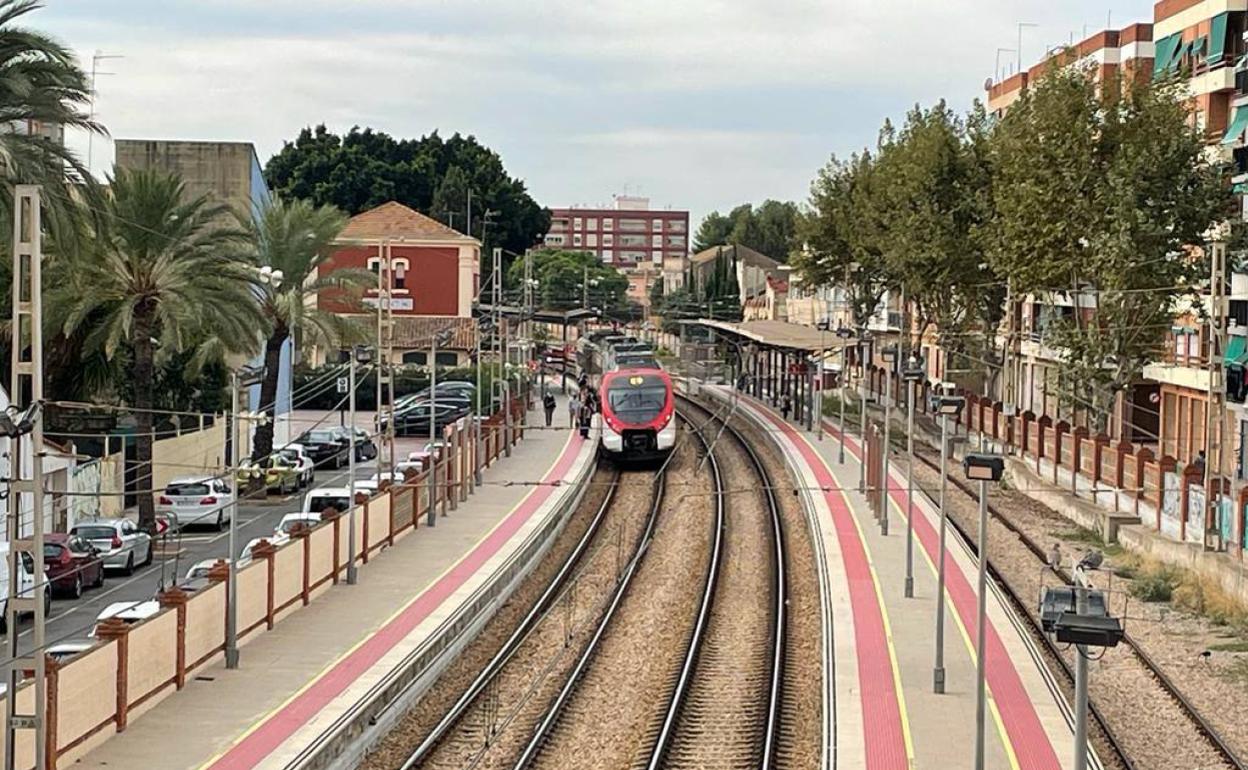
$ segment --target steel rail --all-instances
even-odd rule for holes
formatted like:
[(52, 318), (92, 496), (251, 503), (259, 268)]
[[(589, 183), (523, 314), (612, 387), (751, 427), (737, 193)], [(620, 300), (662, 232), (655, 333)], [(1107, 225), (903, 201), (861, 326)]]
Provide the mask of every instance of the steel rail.
[(613, 505), (622, 474), (617, 471), (610, 481), (607, 493), (585, 532), (545, 590), (506, 641), (454, 704), (401, 766), (401, 770), (410, 770), (422, 762), (454, 727), (520, 648), (525, 640), (553, 605), (575, 570)]

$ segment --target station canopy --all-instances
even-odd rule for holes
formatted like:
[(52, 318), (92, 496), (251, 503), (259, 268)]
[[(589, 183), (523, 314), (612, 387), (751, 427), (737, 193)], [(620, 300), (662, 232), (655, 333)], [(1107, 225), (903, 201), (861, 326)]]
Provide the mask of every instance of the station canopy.
[(818, 328), (774, 320), (757, 320), (738, 323), (704, 319), (694, 322), (700, 326), (739, 337), (767, 347), (808, 352), (816, 352), (839, 349), (847, 345), (856, 345), (854, 340), (842, 340), (832, 331), (821, 332)]

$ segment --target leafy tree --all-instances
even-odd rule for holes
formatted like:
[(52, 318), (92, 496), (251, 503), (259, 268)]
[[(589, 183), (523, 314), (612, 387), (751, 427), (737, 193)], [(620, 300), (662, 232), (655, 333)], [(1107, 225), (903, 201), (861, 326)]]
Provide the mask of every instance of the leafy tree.
[(744, 204), (733, 209), (727, 216), (713, 212), (704, 219), (694, 236), (694, 251), (702, 251), (713, 246), (739, 244), (782, 262), (786, 261), (797, 244), (797, 224), (801, 215), (795, 203), (768, 200), (756, 208), (749, 204)]
[[(885, 204), (883, 200), (884, 181), (878, 170), (876, 156), (865, 151), (844, 161), (833, 158), (819, 173), (812, 185), (809, 210), (800, 222), (799, 234), (806, 247), (795, 258), (793, 263), (804, 283), (811, 286), (840, 285), (844, 287), (855, 327), (862, 331), (888, 287), (893, 283), (885, 257), (886, 237), (883, 219)], [(887, 147), (882, 139), (881, 148)]]
[[(303, 129), (293, 142), (288, 142), (266, 163), (265, 174), (270, 185), (282, 198), (307, 200), (317, 205), (333, 205), (353, 215), (394, 199), (441, 221), (448, 221), (447, 213), (456, 212), (456, 229), (467, 233), (467, 191), (472, 190), (472, 236), (482, 238), (487, 250), (496, 245), (519, 254), (539, 240), (549, 228), (549, 214), (531, 198), (523, 181), (510, 177), (497, 153), (480, 144), (474, 137), (455, 134), (445, 141), (436, 131), (418, 139), (398, 139), (371, 129), (353, 128), (341, 137), (321, 126)], [(487, 223), (486, 210), (497, 212)]]
[(112, 359), (129, 346), (136, 428), (136, 455), (140, 525), (154, 530), (155, 516), (152, 494), (152, 430), (156, 368), (176, 354), (194, 349), (196, 365), (215, 353), (249, 354), (255, 351), (264, 321), (259, 309), (249, 267), (238, 253), (238, 232), (221, 224), (229, 210), (204, 196), (188, 199), (180, 178), (154, 170), (132, 171), (119, 170), (112, 182), (108, 202), (109, 228), (90, 252), (79, 255), (67, 279), (52, 290), (51, 303), (66, 336), (85, 329), (85, 347)]
[[(264, 352), (264, 374), (261, 384), (260, 403), (267, 414), (274, 415), (282, 347), (296, 333), (300, 344), (332, 346), (365, 341), (368, 327), (358, 319), (315, 308), (309, 300), (320, 291), (332, 290), (347, 302), (358, 301), (365, 287), (377, 285), (375, 276), (367, 271), (338, 269), (313, 279), (313, 274), (332, 255), (332, 244), (345, 225), (347, 217), (333, 206), (315, 206), (305, 201), (287, 202), (278, 197), (255, 217), (239, 212), (237, 216), (240, 228), (246, 234), (248, 257), (258, 266), (282, 272), (279, 285), (262, 284), (257, 290), (267, 332)], [(256, 428), (253, 444), (253, 457), (267, 457), (273, 451), (273, 425), (270, 421)]]
[(997, 213), (988, 230), (989, 255), (995, 269), (1010, 280), (1014, 292), (1030, 293), (1051, 304), (1057, 292), (1075, 297), (1079, 306), (1094, 300), (1095, 310), (1078, 310), (1055, 329), (1053, 340), (1062, 358), (1061, 394), (1068, 405), (1088, 407), (1096, 429), (1105, 429), (1116, 399), (1141, 375), (1144, 365), (1160, 357), (1174, 310), (1183, 295), (1195, 295), (1205, 276), (1205, 260), (1191, 258), (1207, 230), (1231, 211), (1232, 195), (1222, 173), (1205, 159), (1203, 137), (1188, 123), (1187, 95), (1180, 82), (1095, 82), (1089, 70), (1069, 67), (1051, 71), (1010, 108), (993, 137), (993, 200)]
[[(532, 254), (532, 275), (538, 282), (538, 298), (544, 308), (555, 310), (568, 310), (582, 307), (584, 298), (588, 297), (591, 306), (599, 307), (608, 314), (621, 312), (626, 306), (626, 295), (629, 284), (627, 276), (611, 266), (603, 263), (591, 252), (556, 250), (536, 250)], [(524, 276), (523, 260), (517, 258), (507, 271), (507, 284), (514, 287), (521, 287)]]

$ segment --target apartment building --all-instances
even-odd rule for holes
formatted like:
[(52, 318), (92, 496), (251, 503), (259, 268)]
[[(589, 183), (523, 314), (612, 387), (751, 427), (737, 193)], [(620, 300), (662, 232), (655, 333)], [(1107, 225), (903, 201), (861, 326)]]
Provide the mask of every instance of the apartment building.
[(566, 208), (552, 209), (550, 230), (543, 239), (546, 247), (592, 252), (605, 263), (624, 269), (650, 265), (656, 271), (661, 270), (665, 259), (683, 259), (689, 252), (689, 211), (652, 209), (649, 198), (631, 196), (616, 196), (612, 208)]

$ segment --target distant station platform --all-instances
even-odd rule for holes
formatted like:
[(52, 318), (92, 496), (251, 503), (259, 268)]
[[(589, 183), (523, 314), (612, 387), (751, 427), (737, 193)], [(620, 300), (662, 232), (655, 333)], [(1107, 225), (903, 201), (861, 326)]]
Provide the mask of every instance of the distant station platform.
[[(857, 437), (847, 437), (846, 463), (838, 463), (839, 435), (832, 424), (825, 422), (823, 439), (786, 420), (764, 402), (722, 386), (701, 386), (697, 391), (722, 401), (735, 399), (737, 411), (772, 437), (813, 507), (817, 538), (825, 555), (831, 607), (833, 677), (829, 678), (828, 702), (834, 705), (834, 766), (846, 768), (973, 768), (976, 722), (976, 558), (951, 532), (946, 558), (945, 647), (946, 693), (933, 693), (939, 513), (919, 494), (911, 511), (905, 511), (907, 483), (894, 464), (889, 485), (893, 522), (889, 535), (882, 535), (865, 497), (857, 491), (861, 450)], [(1014, 770), (1059, 770), (1073, 765), (1073, 717), (1013, 608), (993, 589), (988, 598), (986, 678), (989, 703), (986, 767)], [(906, 515), (914, 517), (914, 597), (904, 597)]]
[[(510, 582), (499, 577), (516, 555), (556, 529), (560, 515), (585, 485), (576, 483), (594, 469), (596, 438), (585, 440), (567, 427), (566, 405), (561, 396), (555, 426), (527, 432), (510, 454), (483, 471), (482, 485), (454, 510), (374, 556), (360, 571), (357, 585), (340, 584), (241, 648), (241, 667), (230, 671), (220, 662), (204, 667), (180, 690), (74, 763), (76, 768), (282, 768), (304, 760), (404, 666), (428, 651), (435, 636), (460, 618), (461, 609), (480, 599), (487, 585)], [(545, 426), (540, 410), (528, 414), (529, 426)]]

